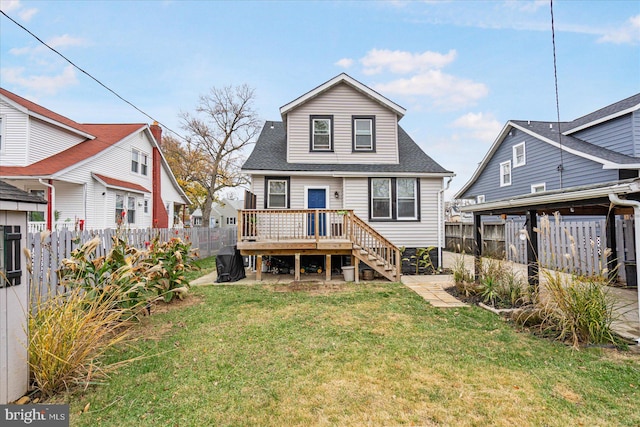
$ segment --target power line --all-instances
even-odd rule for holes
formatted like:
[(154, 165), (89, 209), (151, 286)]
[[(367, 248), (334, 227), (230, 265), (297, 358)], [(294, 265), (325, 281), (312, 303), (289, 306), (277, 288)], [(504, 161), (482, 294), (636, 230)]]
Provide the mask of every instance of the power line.
[(555, 37), (554, 22), (553, 5), (553, 0), (550, 0), (551, 24), (552, 37), (553, 55), (554, 77), (557, 120), (558, 141), (560, 150), (560, 163), (557, 168), (559, 173), (560, 187), (561, 190), (563, 187), (563, 172), (564, 168), (563, 163), (563, 153), (561, 137), (562, 139), (562, 133), (560, 127), (560, 120), (559, 97), (558, 85), (557, 66), (556, 50)]
[[(184, 137), (159, 121), (157, 120), (110, 88), (88, 72), (81, 68), (57, 50), (49, 45), (28, 29), (5, 13), (4, 11), (0, 10), (0, 13), (37, 40), (40, 43), (58, 55), (75, 68), (84, 74), (121, 100), (135, 109), (146, 117), (157, 123), (186, 142), (188, 142)], [(161, 141), (157, 142), (161, 144)]]

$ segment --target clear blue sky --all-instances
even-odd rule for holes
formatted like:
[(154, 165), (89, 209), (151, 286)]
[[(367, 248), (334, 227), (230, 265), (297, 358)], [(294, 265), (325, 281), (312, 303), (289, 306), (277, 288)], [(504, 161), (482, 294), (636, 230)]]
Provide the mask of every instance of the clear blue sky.
[[(467, 181), (508, 119), (556, 120), (550, 8), (549, 1), (284, 1), (54, 1), (0, 0), (2, 10), (93, 76), (163, 124), (180, 133), (180, 111), (193, 111), (199, 96), (212, 88), (246, 83), (255, 89), (257, 114), (264, 120), (280, 120), (278, 108), (343, 71), (408, 109), (400, 123), (429, 155), (456, 174), (449, 196)], [(554, 11), (561, 120), (570, 120), (640, 92), (640, 1), (554, 1)], [(74, 68), (5, 17), (0, 17), (0, 86), (80, 122), (147, 122), (151, 121)]]

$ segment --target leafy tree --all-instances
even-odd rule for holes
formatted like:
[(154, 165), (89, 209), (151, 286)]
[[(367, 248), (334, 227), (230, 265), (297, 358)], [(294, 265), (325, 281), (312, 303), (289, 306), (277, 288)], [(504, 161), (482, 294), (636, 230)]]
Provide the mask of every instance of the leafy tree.
[(217, 194), (224, 189), (236, 187), (248, 182), (248, 178), (242, 174), (240, 169), (244, 160), (243, 149), (252, 143), (261, 128), (261, 124), (253, 105), (255, 98), (254, 90), (245, 84), (237, 87), (228, 86), (221, 88), (212, 88), (209, 93), (200, 97), (194, 113), (181, 113), (182, 127), (186, 132), (186, 154), (189, 180), (198, 184), (203, 190), (204, 198), (200, 204), (203, 215), (203, 224), (209, 224), (212, 202), (216, 200)]
[(207, 190), (199, 183), (200, 179), (196, 176), (205, 168), (207, 158), (194, 150), (191, 146), (184, 144), (178, 139), (170, 135), (162, 137), (162, 147), (163, 153), (180, 186), (192, 202), (195, 207), (201, 208), (206, 198)]

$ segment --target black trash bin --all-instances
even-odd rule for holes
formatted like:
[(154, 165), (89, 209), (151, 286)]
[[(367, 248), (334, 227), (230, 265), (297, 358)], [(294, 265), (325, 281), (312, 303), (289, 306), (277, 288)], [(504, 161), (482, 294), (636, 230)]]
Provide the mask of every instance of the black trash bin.
[(217, 278), (216, 282), (220, 283), (225, 282), (236, 282), (246, 277), (243, 258), (236, 246), (224, 246), (219, 252), (216, 257)]

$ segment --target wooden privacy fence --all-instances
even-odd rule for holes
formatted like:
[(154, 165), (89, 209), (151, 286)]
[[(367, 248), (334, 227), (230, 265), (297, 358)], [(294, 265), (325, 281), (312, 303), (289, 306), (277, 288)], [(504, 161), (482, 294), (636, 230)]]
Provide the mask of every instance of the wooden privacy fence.
[(77, 231), (65, 229), (48, 233), (29, 233), (28, 238), (28, 248), (31, 252), (32, 262), (31, 286), (39, 285), (43, 295), (50, 289), (56, 289), (58, 282), (57, 271), (62, 260), (70, 257), (72, 251), (98, 235), (100, 243), (96, 250), (96, 257), (105, 256), (111, 249), (113, 245), (113, 237), (118, 233), (124, 238), (130, 246), (143, 250), (156, 236), (162, 242), (169, 241), (173, 236), (192, 243), (192, 249), (197, 249), (200, 258), (216, 255), (222, 247), (236, 244), (237, 231), (236, 227), (214, 228), (201, 228), (197, 227), (178, 229), (132, 229), (120, 230), (112, 229)]
[[(606, 265), (606, 219), (600, 219), (585, 221), (571, 221), (561, 220), (557, 222), (542, 217), (538, 225), (538, 253), (540, 265), (547, 268), (557, 269), (571, 273), (589, 275), (599, 274)], [(483, 243), (482, 254), (501, 257), (522, 264), (527, 264), (527, 247), (530, 243), (524, 230), (525, 220), (508, 220), (500, 223), (492, 222), (483, 223), (481, 233)], [(452, 251), (473, 254), (474, 243), (474, 225), (469, 223), (445, 223), (446, 248)], [(625, 240), (618, 237), (618, 252), (621, 263), (627, 259), (621, 256), (628, 251)], [(621, 278), (625, 277), (624, 271), (619, 271)], [(617, 229), (623, 230), (622, 224)]]

